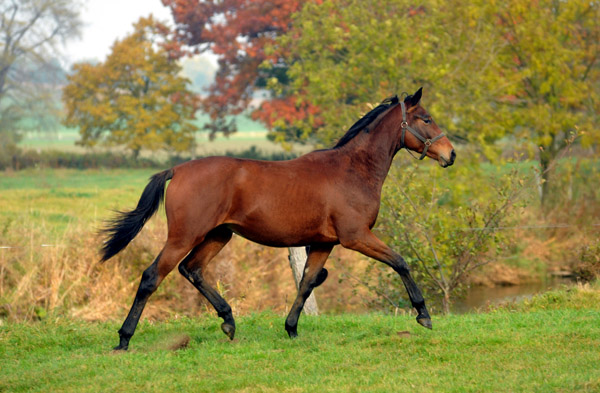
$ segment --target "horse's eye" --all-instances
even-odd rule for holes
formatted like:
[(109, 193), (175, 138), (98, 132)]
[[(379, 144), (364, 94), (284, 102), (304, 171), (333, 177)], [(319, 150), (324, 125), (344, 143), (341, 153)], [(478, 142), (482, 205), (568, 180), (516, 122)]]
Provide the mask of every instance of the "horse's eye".
[(425, 124), (430, 124), (432, 120), (430, 119), (432, 118), (427, 118), (423, 119), (423, 120)]

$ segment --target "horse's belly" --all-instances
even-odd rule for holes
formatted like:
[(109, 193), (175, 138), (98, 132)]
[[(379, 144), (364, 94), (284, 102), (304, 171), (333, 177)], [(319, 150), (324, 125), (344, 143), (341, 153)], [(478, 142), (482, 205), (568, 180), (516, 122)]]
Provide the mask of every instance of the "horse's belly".
[(310, 234), (290, 234), (285, 232), (257, 231), (253, 229), (244, 228), (234, 224), (229, 224), (228, 227), (235, 233), (249, 240), (266, 246), (277, 247), (289, 247), (304, 246), (312, 244), (329, 243), (339, 243), (337, 236), (330, 236), (318, 233)]
[(257, 168), (250, 166), (240, 169), (235, 178), (238, 186), (233, 194), (229, 212), (224, 222), (236, 233), (250, 240), (261, 244), (284, 247), (320, 243), (337, 243), (337, 236), (334, 230), (329, 210), (331, 189), (330, 182), (314, 173), (279, 165), (274, 167)]
[(312, 214), (300, 211), (292, 212), (277, 211), (277, 208), (269, 212), (260, 211), (254, 211), (238, 215), (237, 219), (233, 219), (225, 223), (232, 231), (249, 240), (269, 246), (279, 247), (300, 246), (318, 243), (336, 243), (338, 239), (332, 225), (326, 216), (322, 216), (313, 211)]

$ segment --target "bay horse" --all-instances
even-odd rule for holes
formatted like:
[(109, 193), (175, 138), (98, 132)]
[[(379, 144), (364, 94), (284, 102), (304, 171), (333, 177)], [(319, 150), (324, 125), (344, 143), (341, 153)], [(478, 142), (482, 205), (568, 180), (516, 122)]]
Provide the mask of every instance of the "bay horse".
[(106, 261), (125, 248), (157, 210), (165, 195), (166, 182), (170, 180), (166, 193), (165, 207), (168, 225), (167, 242), (152, 264), (144, 271), (131, 309), (119, 331), (120, 343), (114, 350), (126, 350), (148, 299), (168, 273), (178, 265), (179, 272), (205, 296), (223, 320), (221, 328), (230, 339), (234, 339), (235, 323), (230, 306), (217, 291), (206, 282), (202, 274), (209, 263), (228, 242), (234, 233), (263, 245), (278, 247), (307, 246), (309, 251), (298, 293), (285, 322), (285, 329), (291, 338), (296, 337), (298, 320), (304, 303), (314, 288), (322, 284), (328, 275), (324, 265), (334, 246), (340, 245), (387, 264), (399, 274), (417, 313), (417, 322), (428, 329), (432, 327), (430, 316), (420, 290), (411, 276), (406, 261), (370, 232), (379, 212), (382, 187), (395, 155), (403, 147), (435, 160), (444, 168), (453, 164), (456, 156), (452, 145), (420, 103), (423, 88), (402, 100), (395, 96), (385, 100), (355, 123), (333, 148), (314, 151), (292, 160), (271, 162), (223, 157), (211, 157), (190, 161), (153, 175), (134, 210), (120, 213), (103, 231), (107, 237), (102, 247), (102, 261)]

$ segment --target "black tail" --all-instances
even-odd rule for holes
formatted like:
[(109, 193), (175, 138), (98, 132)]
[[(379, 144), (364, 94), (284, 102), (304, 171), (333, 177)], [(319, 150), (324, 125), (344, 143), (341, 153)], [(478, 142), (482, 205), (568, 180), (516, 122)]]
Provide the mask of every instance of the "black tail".
[(118, 212), (118, 215), (107, 223), (107, 227), (101, 230), (107, 237), (101, 248), (102, 257), (100, 261), (105, 262), (126, 247), (141, 230), (148, 219), (155, 214), (164, 198), (164, 191), (167, 180), (173, 178), (173, 170), (170, 169), (156, 174), (151, 177), (141, 196), (137, 206), (133, 211), (127, 212)]

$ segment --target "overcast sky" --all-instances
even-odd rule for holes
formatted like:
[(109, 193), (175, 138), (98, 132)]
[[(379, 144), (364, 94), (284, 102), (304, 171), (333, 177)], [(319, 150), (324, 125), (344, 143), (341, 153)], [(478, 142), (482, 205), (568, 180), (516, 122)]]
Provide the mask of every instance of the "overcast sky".
[(172, 26), (172, 19), (169, 9), (163, 6), (161, 0), (87, 0), (87, 4), (81, 11), (81, 16), (84, 23), (81, 39), (74, 39), (66, 44), (65, 53), (71, 64), (83, 60), (104, 60), (115, 40), (120, 39), (133, 31), (132, 24), (143, 16), (147, 16), (152, 13), (159, 20), (168, 21)]

